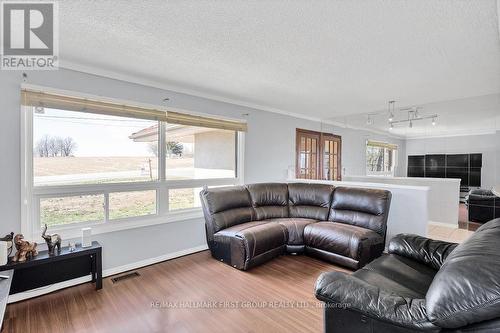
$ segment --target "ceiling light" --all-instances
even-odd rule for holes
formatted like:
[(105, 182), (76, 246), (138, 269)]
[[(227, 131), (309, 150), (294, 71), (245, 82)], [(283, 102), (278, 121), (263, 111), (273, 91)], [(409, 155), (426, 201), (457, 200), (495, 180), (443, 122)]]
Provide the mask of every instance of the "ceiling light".
[(390, 129), (392, 132), (393, 128), (394, 128), (392, 123), (390, 123), (389, 131)]
[[(395, 101), (389, 101), (388, 104), (388, 110), (389, 116), (388, 121), (391, 122), (394, 120), (394, 105)], [(392, 109), (391, 107), (392, 105)]]
[(373, 125), (374, 122), (372, 118), (371, 119), (371, 115), (368, 114), (367, 117), (367, 125)]
[(412, 128), (413, 127), (413, 123), (411, 119), (409, 122), (409, 128)]
[(436, 118), (432, 118), (432, 125), (435, 126), (436, 124)]

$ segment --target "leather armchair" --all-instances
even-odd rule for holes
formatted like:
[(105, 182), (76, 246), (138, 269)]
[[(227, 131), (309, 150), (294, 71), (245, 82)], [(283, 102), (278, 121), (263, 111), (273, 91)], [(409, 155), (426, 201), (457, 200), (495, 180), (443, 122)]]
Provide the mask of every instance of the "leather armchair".
[(392, 239), (389, 244), (389, 253), (375, 260), (351, 275), (338, 272), (323, 273), (316, 282), (316, 297), (325, 302), (325, 331), (330, 333), (341, 332), (486, 332), (500, 332), (500, 241), (500, 218), (487, 223), (477, 230), (470, 238), (460, 245), (426, 238), (421, 236), (402, 234)]
[(468, 209), (468, 217), (469, 221), (481, 223), (487, 222), (495, 218), (500, 218), (500, 197), (495, 196), (492, 191), (483, 189), (475, 189), (470, 191), (466, 198)]

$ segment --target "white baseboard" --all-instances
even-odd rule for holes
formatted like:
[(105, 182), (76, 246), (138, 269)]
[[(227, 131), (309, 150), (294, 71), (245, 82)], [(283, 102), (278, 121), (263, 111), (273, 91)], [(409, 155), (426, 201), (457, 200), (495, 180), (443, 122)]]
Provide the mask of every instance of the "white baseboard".
[(445, 227), (451, 228), (455, 228), (455, 229), (459, 227), (458, 222), (455, 224), (447, 223), (443, 222), (429, 221), (428, 224), (431, 225)]
[[(199, 246), (155, 257), (124, 265), (103, 270), (103, 277), (107, 277), (128, 271), (176, 258), (186, 255), (206, 250), (209, 248), (206, 244)], [(54, 291), (74, 286), (80, 284), (90, 282), (92, 277), (87, 276), (74, 279), (27, 291), (9, 295), (8, 304), (20, 301), (50, 293)]]

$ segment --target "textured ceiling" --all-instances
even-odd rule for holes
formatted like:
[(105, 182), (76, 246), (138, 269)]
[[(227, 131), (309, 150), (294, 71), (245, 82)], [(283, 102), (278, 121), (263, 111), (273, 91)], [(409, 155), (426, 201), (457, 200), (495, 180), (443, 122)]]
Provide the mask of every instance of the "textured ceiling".
[(413, 105), (500, 93), (500, 41), (496, 0), (467, 1), (437, 0), (386, 1), (378, 0), (354, 1), (258, 1), (254, 0), (200, 1), (94, 1), (66, 0), (60, 2), (60, 58), (63, 65), (77, 65), (114, 72), (190, 91), (323, 119), (383, 109), (389, 99), (396, 99), (399, 105)]

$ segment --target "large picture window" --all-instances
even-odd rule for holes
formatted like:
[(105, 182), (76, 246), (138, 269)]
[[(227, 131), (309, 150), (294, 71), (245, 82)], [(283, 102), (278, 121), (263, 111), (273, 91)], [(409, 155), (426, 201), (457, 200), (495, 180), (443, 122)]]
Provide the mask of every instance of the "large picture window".
[(367, 141), (366, 152), (366, 169), (367, 175), (374, 175), (393, 176), (395, 170), (397, 158), (397, 145), (381, 142)]
[(171, 211), (176, 219), (192, 216), (193, 212), (200, 212), (199, 192), (205, 186), (223, 186), (241, 183), (242, 147), (243, 132), (246, 128), (244, 123), (173, 112), (169, 118), (168, 112), (155, 110), (102, 101), (59, 94), (34, 92), (28, 89), (22, 92), (23, 98), (24, 155), (23, 200), (26, 204), (23, 216), (23, 233), (36, 236), (45, 223), (53, 230), (68, 230), (90, 225), (98, 229), (102, 226), (118, 228), (133, 220), (136, 226), (138, 221), (160, 223), (171, 218)]

